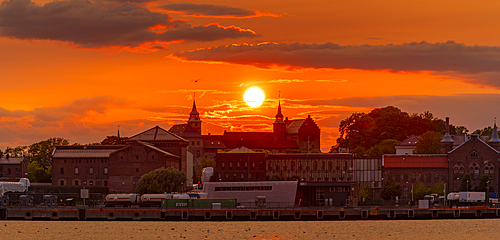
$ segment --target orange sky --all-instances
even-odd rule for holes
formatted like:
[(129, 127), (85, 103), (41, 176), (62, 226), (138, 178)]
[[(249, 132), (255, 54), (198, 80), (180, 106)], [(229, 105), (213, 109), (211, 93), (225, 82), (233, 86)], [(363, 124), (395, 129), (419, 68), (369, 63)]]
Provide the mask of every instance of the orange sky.
[[(500, 1), (418, 1), (414, 2), (386, 0), (334, 1), (186, 1), (126, 2), (122, 0), (88, 1), (78, 0), (52, 1), (8, 0), (0, 3), (0, 78), (1, 86), (0, 125), (0, 147), (26, 145), (53, 137), (65, 137), (72, 143), (100, 142), (106, 136), (115, 134), (119, 124), (122, 136), (131, 136), (157, 124), (168, 129), (171, 124), (185, 122), (192, 103), (192, 93), (197, 92), (197, 105), (204, 123), (203, 132), (216, 134), (224, 131), (270, 131), (277, 106), (278, 92), (281, 91), (283, 114), (291, 119), (312, 116), (322, 130), (322, 149), (326, 151), (336, 141), (339, 122), (354, 112), (366, 112), (376, 107), (395, 106), (410, 113), (430, 111), (439, 118), (449, 116), (452, 124), (466, 126), (470, 131), (492, 125), (494, 118), (499, 115), (500, 43)], [(256, 85), (265, 92), (267, 99), (260, 108), (250, 108), (243, 103), (244, 90)]]

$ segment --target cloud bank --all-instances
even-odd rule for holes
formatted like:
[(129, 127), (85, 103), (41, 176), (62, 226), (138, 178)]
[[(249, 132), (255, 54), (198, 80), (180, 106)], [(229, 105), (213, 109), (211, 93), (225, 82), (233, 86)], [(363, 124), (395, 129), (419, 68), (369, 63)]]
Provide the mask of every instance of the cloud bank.
[(159, 6), (161, 9), (174, 12), (179, 12), (186, 16), (216, 17), (224, 17), (243, 18), (256, 17), (260, 14), (255, 10), (251, 10), (220, 5), (204, 4), (199, 4), (183, 2), (174, 2)]
[(420, 71), (455, 72), (469, 74), (500, 71), (500, 47), (480, 46), (469, 46), (451, 41), (443, 43), (414, 42), (398, 45), (391, 44), (385, 45), (353, 45), (343, 46), (332, 43), (319, 44), (281, 43), (267, 43), (255, 45), (236, 45), (220, 46), (212, 48), (181, 52), (176, 52), (173, 56), (186, 61), (203, 61), (220, 62), (255, 66), (255, 67), (267, 69), (278, 67), (287, 69), (306, 68), (356, 69), (371, 70), (378, 70), (389, 69), (395, 71)]
[(174, 20), (167, 15), (150, 11), (135, 4), (125, 3), (118, 5), (107, 6), (83, 0), (71, 0), (50, 2), (39, 6), (29, 0), (10, 0), (0, 3), (0, 36), (22, 39), (36, 39), (66, 41), (83, 48), (107, 48), (111, 47), (140, 48), (151, 50), (165, 49), (167, 44), (174, 42), (193, 41), (209, 41), (232, 38), (239, 38), (256, 36), (255, 32), (233, 26), (225, 27), (215, 24), (203, 26), (193, 26), (184, 20)]

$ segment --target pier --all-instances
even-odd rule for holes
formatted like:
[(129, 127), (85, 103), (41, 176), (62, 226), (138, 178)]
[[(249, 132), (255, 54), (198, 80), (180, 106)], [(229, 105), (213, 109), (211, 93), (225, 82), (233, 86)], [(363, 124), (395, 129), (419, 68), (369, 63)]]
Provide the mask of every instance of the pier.
[(271, 208), (257, 209), (183, 209), (149, 208), (132, 207), (128, 208), (106, 208), (100, 207), (96, 208), (82, 207), (27, 207), (13, 206), (13, 207), (0, 207), (0, 220), (113, 220), (182, 221), (270, 221), (277, 220), (281, 221), (296, 220), (384, 220), (423, 219), (442, 219), (465, 218), (500, 218), (500, 208), (490, 208), (482, 206), (462, 208), (446, 208), (424, 209), (413, 208), (381, 209), (376, 208), (362, 209), (341, 208), (337, 209), (327, 208), (322, 209), (302, 208), (270, 209)]

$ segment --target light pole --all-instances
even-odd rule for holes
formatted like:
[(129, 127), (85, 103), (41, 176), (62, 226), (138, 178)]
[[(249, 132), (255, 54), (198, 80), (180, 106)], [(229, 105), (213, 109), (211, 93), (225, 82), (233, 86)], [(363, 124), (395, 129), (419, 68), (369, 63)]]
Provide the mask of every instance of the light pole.
[(412, 191), (411, 189), (412, 197), (412, 203), (414, 201), (413, 188), (413, 182), (412, 184)]
[(486, 197), (487, 205), (489, 208), (489, 189), (488, 185), (490, 182), (491, 181), (487, 181), (486, 184)]
[(469, 180), (465, 181), (467, 182), (467, 193), (469, 191), (468, 188), (468, 186)]

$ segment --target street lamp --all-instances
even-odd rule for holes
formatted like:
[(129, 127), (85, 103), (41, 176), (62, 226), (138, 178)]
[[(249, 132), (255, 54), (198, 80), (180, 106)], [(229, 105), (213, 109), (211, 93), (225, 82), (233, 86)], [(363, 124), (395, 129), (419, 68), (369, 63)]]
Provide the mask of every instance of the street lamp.
[(465, 181), (467, 182), (467, 193), (469, 191), (468, 188), (468, 186), (469, 180)]
[(489, 179), (486, 183), (486, 197), (487, 205), (489, 208), (489, 189), (488, 184), (490, 183)]

